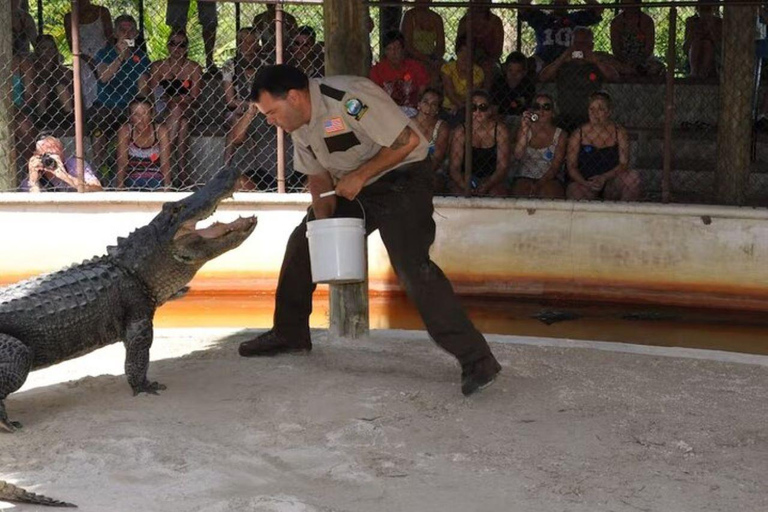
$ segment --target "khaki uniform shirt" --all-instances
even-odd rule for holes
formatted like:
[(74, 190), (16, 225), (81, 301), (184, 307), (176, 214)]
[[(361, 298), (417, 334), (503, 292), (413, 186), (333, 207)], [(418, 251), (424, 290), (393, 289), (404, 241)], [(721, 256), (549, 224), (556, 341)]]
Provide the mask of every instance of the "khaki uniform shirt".
[[(428, 143), (413, 121), (407, 118), (400, 108), (382, 89), (367, 78), (352, 76), (336, 76), (320, 79), (309, 79), (309, 88), (311, 103), (311, 117), (310, 122), (291, 133), (294, 145), (294, 168), (307, 175), (321, 174), (328, 171), (336, 182), (375, 156), (382, 147), (389, 147), (408, 125), (419, 137), (420, 143), (397, 167), (423, 160), (427, 157)], [(367, 182), (371, 183), (393, 169), (387, 169)]]

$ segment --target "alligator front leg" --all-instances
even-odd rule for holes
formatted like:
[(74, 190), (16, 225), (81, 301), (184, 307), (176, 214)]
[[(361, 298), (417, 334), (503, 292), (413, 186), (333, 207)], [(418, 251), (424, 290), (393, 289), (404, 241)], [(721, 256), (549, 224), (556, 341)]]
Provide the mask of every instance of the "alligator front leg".
[(11, 393), (19, 389), (24, 383), (32, 365), (33, 356), (30, 349), (19, 340), (9, 335), (0, 334), (0, 431), (12, 432), (21, 427), (20, 423), (8, 419), (4, 404), (5, 398)]
[(153, 327), (151, 318), (143, 318), (129, 322), (126, 332), (125, 344), (126, 348), (125, 373), (135, 396), (143, 392), (158, 395), (158, 391), (166, 389), (164, 385), (146, 380), (149, 363), (149, 351), (151, 347), (153, 338)]

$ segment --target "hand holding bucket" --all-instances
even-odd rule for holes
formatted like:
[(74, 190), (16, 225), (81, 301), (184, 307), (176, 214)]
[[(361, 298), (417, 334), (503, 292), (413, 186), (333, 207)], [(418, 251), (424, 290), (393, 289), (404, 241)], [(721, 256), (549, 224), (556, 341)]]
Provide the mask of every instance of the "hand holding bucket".
[[(314, 283), (351, 283), (365, 281), (366, 256), (365, 245), (365, 219), (340, 217), (308, 221), (306, 235), (308, 240), (312, 277)], [(328, 197), (335, 194), (333, 190), (319, 194), (320, 198)], [(363, 206), (358, 199), (362, 211), (365, 216)]]

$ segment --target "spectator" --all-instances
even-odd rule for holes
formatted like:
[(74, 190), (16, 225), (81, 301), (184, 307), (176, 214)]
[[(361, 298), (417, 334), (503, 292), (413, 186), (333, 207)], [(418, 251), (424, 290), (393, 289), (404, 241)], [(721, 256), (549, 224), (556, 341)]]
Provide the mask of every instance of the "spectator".
[(567, 166), (570, 182), (567, 188), (567, 198), (576, 200), (602, 198), (610, 200), (635, 201), (640, 198), (640, 179), (638, 173), (627, 168), (629, 160), (629, 145), (626, 130), (611, 120), (612, 100), (606, 92), (596, 92), (589, 96), (589, 121), (578, 129), (569, 139), (567, 154)]
[[(622, 9), (616, 17), (611, 21), (610, 30), (612, 51), (619, 65), (618, 69), (621, 74), (627, 77), (650, 76), (660, 76), (664, 70), (664, 65), (653, 54), (655, 42), (655, 30), (653, 18), (644, 13), (637, 7), (628, 7)], [(624, 3), (636, 3), (635, 0), (620, 0)]]
[[(274, 3), (266, 4), (266, 11), (255, 16), (253, 20), (253, 27), (258, 35), (260, 43), (267, 53), (273, 56), (275, 52), (276, 34), (276, 6)], [(292, 41), (295, 36), (298, 25), (294, 16), (283, 10), (282, 16), (283, 22), (283, 37), (284, 47), (286, 42)]]
[(61, 64), (62, 58), (53, 37), (46, 34), (38, 37), (34, 56), (35, 68), (35, 92), (37, 124), (42, 130), (65, 130), (73, 126), (73, 121), (72, 72)]
[[(525, 9), (520, 11), (520, 18), (530, 26), (535, 31), (536, 39), (536, 47), (534, 55), (537, 60), (537, 68), (541, 69), (553, 62), (571, 46), (573, 31), (578, 26), (588, 27), (598, 24), (602, 18), (601, 13), (602, 9), (598, 6), (597, 0), (584, 0), (587, 5), (595, 6), (588, 9), (575, 11), (557, 10), (548, 13), (538, 9)], [(568, 0), (552, 0), (552, 4), (556, 6), (564, 6), (569, 4)], [(519, 0), (523, 4), (530, 4), (532, 0)]]
[(12, 98), (13, 108), (12, 128), (14, 135), (14, 149), (15, 153), (14, 163), (18, 159), (22, 161), (27, 161), (33, 149), (34, 143), (34, 132), (32, 100), (34, 96), (34, 73), (32, 60), (25, 54), (19, 54), (14, 52), (12, 58)]
[[(149, 89), (155, 93), (156, 114), (162, 118), (167, 129), (171, 151), (171, 168), (176, 163), (174, 175), (177, 187), (183, 187), (189, 179), (186, 170), (186, 161), (191, 120), (194, 116), (195, 103), (200, 93), (202, 72), (201, 66), (188, 58), (188, 39), (185, 31), (175, 31), (170, 36), (167, 43), (168, 58), (152, 63), (150, 68)], [(177, 153), (173, 156), (174, 148)]]
[[(459, 117), (460, 111), (464, 106), (468, 91), (479, 87), (484, 83), (484, 74), (482, 68), (470, 61), (466, 36), (457, 38), (455, 50), (456, 54), (456, 59), (443, 65), (441, 69), (441, 75), (444, 93), (443, 107), (447, 110), (452, 118)], [(467, 84), (466, 78), (471, 67), (472, 69), (473, 84)]]
[(442, 95), (439, 90), (432, 88), (426, 88), (422, 94), (417, 107), (418, 111), (414, 119), (419, 129), (429, 143), (428, 157), (431, 163), (432, 170), (436, 172), (436, 190), (443, 190), (445, 186), (445, 175), (441, 172), (445, 161), (450, 140), (450, 130), (447, 123), (438, 117), (442, 100)]
[(535, 93), (535, 84), (529, 72), (529, 60), (520, 52), (511, 52), (506, 59), (501, 74), (496, 76), (491, 92), (492, 102), (497, 105), (499, 114), (509, 125), (511, 116), (520, 116), (532, 99)]
[(686, 19), (683, 49), (688, 57), (691, 77), (704, 79), (716, 77), (719, 71), (722, 54), (722, 21), (715, 7), (711, 5), (697, 5), (696, 14)]
[(489, 94), (479, 90), (472, 93), (472, 173), (468, 184), (464, 178), (467, 171), (464, 167), (465, 131), (464, 125), (459, 125), (453, 130), (450, 157), (450, 190), (456, 194), (483, 196), (487, 195), (502, 196), (507, 195), (506, 180), (509, 162), (510, 144), (508, 128), (502, 123), (498, 122), (493, 114)]
[[(198, 16), (198, 20), (201, 26), (206, 58), (206, 70), (210, 73), (215, 73), (217, 70), (213, 59), (216, 40), (217, 28), (218, 21), (217, 16), (217, 4), (214, 2), (197, 1)], [(190, 0), (168, 0), (166, 15), (166, 25), (170, 27), (173, 32), (177, 32), (182, 31), (186, 33)]]
[(588, 120), (588, 103), (590, 94), (600, 90), (604, 81), (616, 81), (620, 78), (618, 72), (611, 63), (611, 59), (603, 55), (594, 52), (593, 32), (587, 28), (579, 27), (573, 32), (573, 41), (569, 50), (563, 53), (552, 63), (543, 69), (539, 75), (540, 81), (549, 81), (555, 79), (560, 113), (560, 126), (569, 132)]
[(250, 86), (256, 73), (265, 63), (257, 32), (251, 27), (243, 27), (237, 32), (235, 57), (224, 63), (222, 70), (222, 80), (227, 106), (231, 113), (228, 120), (232, 123), (247, 110), (249, 103)]
[(406, 55), (421, 62), (425, 67), (430, 76), (430, 86), (440, 86), (440, 70), (445, 52), (445, 43), (444, 24), (441, 16), (429, 8), (430, 0), (415, 0), (414, 7), (410, 9), (404, 14), (401, 25), (401, 30), (405, 39)]
[[(112, 20), (109, 8), (92, 4), (90, 0), (80, 0), (78, 13), (79, 23), (78, 27), (80, 52), (82, 58), (93, 70), (95, 66), (94, 59), (95, 55), (113, 39), (114, 35)], [(72, 12), (67, 12), (64, 17), (64, 25), (67, 41), (70, 51), (72, 51), (72, 37), (71, 24)]]
[(296, 35), (293, 39), (289, 47), (287, 63), (303, 71), (310, 78), (318, 78), (325, 76), (324, 67), (324, 52), (322, 44), (316, 43), (316, 32), (312, 27), (304, 25), (298, 28)]
[(137, 99), (132, 101), (129, 107), (129, 120), (119, 129), (118, 136), (117, 161), (117, 187), (139, 190), (153, 190), (168, 189), (172, 182), (170, 160), (170, 142), (168, 130), (165, 126), (154, 122), (155, 113), (151, 104), (147, 99)]
[(127, 119), (128, 105), (142, 92), (146, 92), (147, 74), (150, 66), (150, 62), (143, 50), (136, 44), (137, 30), (134, 18), (129, 15), (121, 15), (115, 19), (115, 40), (97, 52), (94, 59), (98, 81), (97, 99), (87, 117), (92, 123), (91, 136), (95, 165), (99, 168), (106, 165), (105, 147), (114, 133)]
[[(36, 141), (34, 155), (29, 159), (28, 166), (29, 176), (22, 182), (20, 189), (24, 191), (36, 192), (47, 191), (77, 191), (77, 171), (76, 160), (74, 156), (67, 158), (62, 143), (58, 138), (51, 136), (44, 136)], [(88, 163), (84, 161), (84, 183), (85, 191), (102, 191), (102, 186)]]
[[(484, 73), (484, 89), (489, 90), (503, 51), (504, 33), (503, 24), (500, 18), (491, 12), (490, 6), (485, 5), (472, 5), (472, 30), (474, 45), (474, 61), (481, 66)], [(457, 38), (467, 36), (468, 12), (460, 20), (457, 31)], [(470, 3), (479, 3), (479, 0), (470, 0)]]
[(416, 108), (420, 95), (429, 83), (429, 77), (424, 67), (419, 61), (405, 57), (405, 41), (402, 33), (396, 30), (386, 33), (383, 41), (385, 57), (370, 70), (370, 79), (386, 91), (389, 96), (405, 111), (406, 115), (412, 116), (416, 114)]
[(537, 94), (530, 106), (523, 114), (514, 149), (514, 156), (518, 163), (514, 180), (512, 184), (512, 195), (519, 197), (531, 197), (555, 199), (565, 198), (565, 190), (563, 184), (563, 163), (565, 159), (567, 143), (567, 135), (559, 128), (555, 126), (555, 102), (549, 94)]
[(29, 13), (27, 9), (25, 9), (19, 4), (19, 0), (11, 0), (12, 24), (12, 46), (14, 54), (22, 55), (26, 55), (30, 53), (30, 44), (36, 40), (37, 36), (37, 29), (34, 20)]

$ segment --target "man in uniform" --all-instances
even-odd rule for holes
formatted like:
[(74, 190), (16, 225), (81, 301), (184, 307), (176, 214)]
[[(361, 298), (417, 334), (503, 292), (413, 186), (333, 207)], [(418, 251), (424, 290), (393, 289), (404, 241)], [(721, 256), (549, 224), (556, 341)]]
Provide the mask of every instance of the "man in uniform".
[[(435, 234), (432, 199), (432, 175), (427, 158), (428, 143), (415, 126), (385, 92), (368, 79), (354, 76), (338, 76), (311, 80), (298, 69), (287, 65), (263, 67), (254, 78), (250, 116), (258, 109), (270, 124), (279, 126), (293, 135), (295, 168), (308, 176), (308, 186), (312, 196), (312, 209), (289, 238), (277, 288), (273, 329), (240, 345), (240, 355), (250, 357), (311, 350), (309, 326), (313, 292), (306, 227), (306, 220), (359, 215), (360, 206), (353, 200), (358, 199), (365, 210), (366, 232), (378, 229), (400, 282), (417, 307), (431, 336), (437, 344), (457, 358), (462, 368), (462, 393), (467, 396), (490, 384), (501, 369), (484, 338), (468, 319), (443, 272), (428, 256)], [(335, 191), (335, 195), (320, 197), (323, 192)]]

